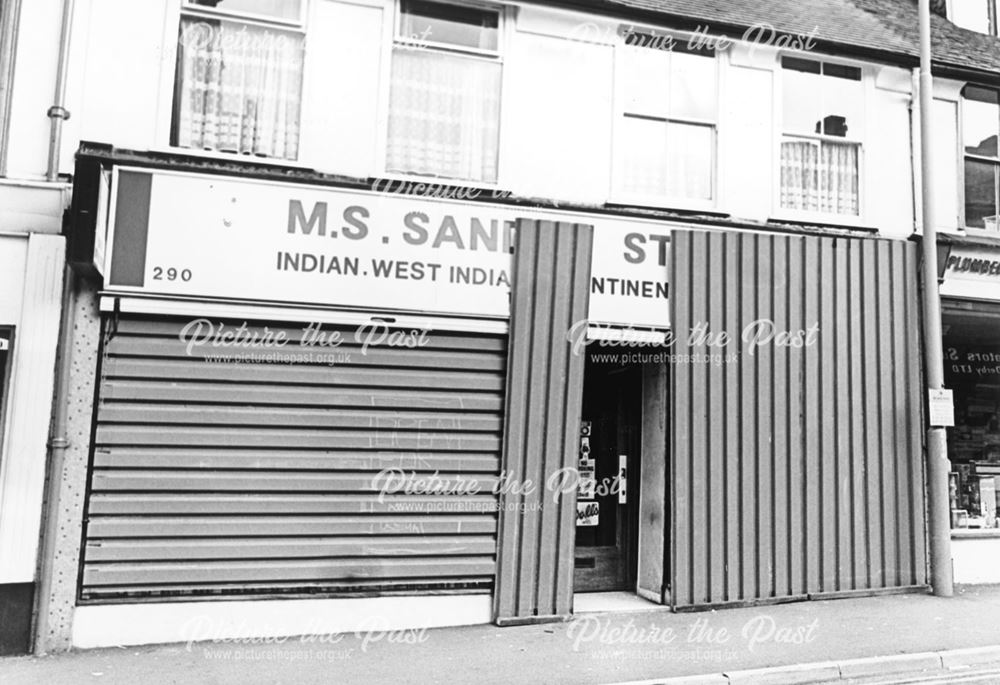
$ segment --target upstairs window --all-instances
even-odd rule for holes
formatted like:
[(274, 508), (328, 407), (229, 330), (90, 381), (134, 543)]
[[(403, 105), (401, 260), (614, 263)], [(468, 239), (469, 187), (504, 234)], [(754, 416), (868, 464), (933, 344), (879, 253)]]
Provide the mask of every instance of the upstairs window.
[(860, 68), (783, 56), (783, 132), (780, 150), (780, 205), (782, 209), (826, 214), (856, 216), (860, 214), (860, 161), (864, 106), (863, 87)]
[(997, 15), (997, 0), (951, 0), (951, 20), (957, 25), (973, 31), (996, 36), (998, 32)]
[(1000, 99), (997, 91), (973, 86), (964, 89), (962, 105), (962, 133), (964, 153), (964, 204), (965, 226), (995, 231), (1000, 230), (998, 226), (1000, 199), (1000, 156), (998, 152), (998, 136), (1000, 132)]
[(499, 9), (417, 0), (400, 0), (397, 28), (392, 55), (386, 169), (390, 172), (489, 183), (497, 182), (498, 164), (501, 75), (501, 14)]
[(304, 32), (304, 0), (185, 0), (181, 15), (172, 125), (172, 144), (179, 147), (296, 160), (298, 153), (302, 90)]
[(687, 50), (681, 41), (667, 40), (663, 37), (629, 33), (617, 52), (620, 106), (620, 116), (615, 144), (617, 194), (625, 200), (641, 203), (661, 204), (673, 201), (711, 202), (715, 197), (715, 170), (717, 118), (717, 60), (713, 50)]

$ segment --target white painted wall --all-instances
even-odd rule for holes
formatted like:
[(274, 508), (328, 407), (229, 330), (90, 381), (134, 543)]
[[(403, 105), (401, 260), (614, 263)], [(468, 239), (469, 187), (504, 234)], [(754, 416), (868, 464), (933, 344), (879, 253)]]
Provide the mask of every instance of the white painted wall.
[(775, 60), (771, 54), (751, 57), (738, 47), (731, 56), (722, 75), (724, 92), (728, 95), (722, 101), (719, 132), (719, 160), (720, 210), (730, 212), (734, 217), (754, 221), (765, 221), (771, 216), (774, 176), (773, 160), (779, 142), (773, 133)]
[(382, 79), (383, 31), (389, 20), (389, 13), (379, 6), (368, 4), (352, 4), (330, 0), (314, 0), (308, 28), (304, 82), (304, 97), (300, 162), (317, 170), (366, 178), (377, 174), (376, 150), (379, 131), (379, 86)]
[(609, 44), (576, 40), (580, 19), (567, 14), (522, 11), (510, 43), (510, 53), (505, 65), (500, 184), (516, 194), (589, 204), (604, 204), (610, 193), (613, 76), (613, 47)]
[(248, 638), (274, 638), (277, 644), (292, 636), (307, 636), (314, 639), (345, 633), (369, 633), (384, 636), (385, 631), (417, 630), (437, 627), (488, 624), (492, 617), (492, 598), (488, 593), (450, 596), (410, 596), (332, 599), (298, 599), (210, 602), (141, 603), (124, 605), (80, 606), (73, 611), (72, 646), (78, 648), (89, 648), (168, 643), (227, 642)]
[(174, 58), (180, 0), (153, 3), (130, 0), (78, 0), (75, 9), (72, 49), (68, 77), (67, 106), (73, 116), (65, 125), (60, 171), (72, 173), (73, 155), (81, 140), (111, 143), (121, 147), (143, 149), (167, 146), (169, 131)]
[(31, 179), (44, 179), (47, 164), (50, 122), (46, 112), (53, 103), (62, 12), (62, 0), (31, 0), (21, 2), (19, 32), (14, 63), (14, 74), (10, 98), (11, 105), (7, 155), (7, 175), (12, 178)]
[[(864, 153), (867, 173), (864, 179), (864, 194), (868, 225), (878, 228), (881, 234), (887, 237), (905, 239), (914, 232), (913, 177), (909, 106), (911, 98), (910, 92), (884, 88), (876, 86), (867, 90), (873, 101), (868, 109), (867, 126), (869, 132)], [(897, 69), (905, 79), (904, 84), (909, 85), (909, 72)]]
[(958, 102), (954, 100), (935, 98), (933, 112), (933, 123), (935, 135), (933, 154), (933, 165), (930, 187), (935, 197), (935, 223), (939, 231), (957, 232), (962, 225), (960, 199), (964, 191), (961, 186), (963, 175), (963, 160), (959, 152), (958, 129)]
[(0, 325), (19, 325), (22, 303), (22, 292), (25, 279), (28, 241), (26, 235), (0, 235)]
[(985, 535), (981, 537), (969, 536), (953, 536), (951, 540), (953, 564), (954, 582), (960, 584), (995, 584), (1000, 583), (1000, 535)]

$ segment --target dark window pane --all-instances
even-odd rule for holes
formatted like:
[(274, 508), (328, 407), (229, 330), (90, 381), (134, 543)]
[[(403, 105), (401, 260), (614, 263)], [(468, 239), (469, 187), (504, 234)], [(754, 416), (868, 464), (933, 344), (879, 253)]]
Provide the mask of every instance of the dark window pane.
[(986, 219), (997, 216), (997, 192), (998, 172), (1000, 165), (972, 160), (965, 160), (965, 217), (967, 226), (971, 227), (986, 228)]
[(1000, 93), (994, 90), (973, 86), (967, 86), (963, 92), (963, 96), (968, 100), (974, 100), (985, 103), (996, 104), (1000, 101)]
[(809, 60), (786, 56), (781, 59), (782, 68), (803, 72), (817, 74), (821, 74), (821, 63), (813, 60)]
[(432, 42), (493, 51), (498, 50), (499, 12), (475, 8), (418, 0), (404, 0), (401, 5), (402, 18), (401, 29), (402, 37), (417, 42)]
[(856, 81), (861, 81), (861, 69), (857, 67), (840, 65), (837, 64), (823, 63), (823, 71), (824, 75)]
[(997, 158), (998, 154), (998, 133), (1000, 133), (1000, 107), (998, 103), (996, 91), (973, 87), (967, 87), (964, 92), (964, 99), (962, 105), (962, 123), (963, 145), (967, 153), (977, 155)]
[(189, 0), (189, 4), (193, 5), (213, 8), (225, 11), (267, 16), (279, 19), (297, 21), (301, 16), (301, 6), (302, 0)]

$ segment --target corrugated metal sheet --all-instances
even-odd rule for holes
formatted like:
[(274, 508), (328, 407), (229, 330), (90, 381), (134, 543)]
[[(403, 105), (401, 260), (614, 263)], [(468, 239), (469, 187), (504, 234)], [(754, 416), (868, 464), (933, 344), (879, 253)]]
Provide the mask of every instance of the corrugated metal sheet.
[[(676, 231), (672, 250), (673, 308), (678, 354), (740, 352), (736, 361), (675, 360), (672, 370), (671, 493), (672, 604), (680, 608), (925, 585), (926, 566), (916, 249), (912, 244), (896, 241)], [(818, 322), (817, 342), (809, 346), (761, 345), (752, 354), (740, 336), (747, 326), (760, 319), (773, 320), (778, 330), (803, 330)], [(724, 350), (692, 345), (687, 333), (701, 322), (736, 339)]]
[(574, 323), (587, 317), (593, 227), (554, 222), (519, 220), (517, 228), (517, 249), (515, 257), (503, 471), (512, 483), (533, 484), (533, 490), (524, 494), (507, 490), (501, 499), (501, 532), (494, 606), (497, 624), (529, 622), (568, 616), (572, 608), (575, 519), (575, 492), (554, 497), (544, 486), (549, 477), (560, 469), (575, 466), (582, 404), (584, 356), (572, 354), (569, 332)]
[[(290, 342), (282, 348), (195, 346), (190, 354), (178, 335), (186, 319), (126, 318), (107, 322), (112, 332), (104, 346), (87, 512), (81, 590), (84, 600), (128, 596), (379, 590), (405, 588), (491, 588), (495, 572), (497, 497), (493, 491), (499, 472), (507, 338), (475, 334), (429, 332), (427, 345), (416, 348), (373, 346), (363, 351), (350, 328), (323, 327), (327, 335), (338, 330), (344, 341), (338, 348), (298, 347), (303, 328), (287, 324), (250, 323), (249, 334), (284, 332)], [(375, 476), (384, 469), (401, 469), (409, 479), (437, 475), (452, 494), (387, 494), (381, 502)], [(213, 363), (205, 360), (210, 355), (248, 352), (329, 355), (290, 363)], [(456, 484), (475, 480), (479, 493)], [(226, 321), (228, 331), (244, 322)]]

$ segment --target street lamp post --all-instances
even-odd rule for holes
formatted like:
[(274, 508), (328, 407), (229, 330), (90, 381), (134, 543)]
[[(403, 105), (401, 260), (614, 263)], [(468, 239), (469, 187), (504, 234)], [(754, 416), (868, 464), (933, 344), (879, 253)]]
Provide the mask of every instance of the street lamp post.
[[(941, 312), (938, 278), (937, 236), (933, 198), (930, 183), (933, 166), (932, 127), (933, 86), (931, 67), (930, 0), (918, 0), (920, 45), (919, 94), (923, 240), (922, 245), (924, 324), (925, 337), (924, 344), (927, 386), (930, 391), (944, 387)], [(930, 554), (930, 578), (933, 594), (947, 598), (953, 594), (953, 575), (950, 530), (950, 503), (948, 489), (949, 467), (945, 430), (943, 426), (929, 425), (927, 435), (926, 467), (928, 495), (928, 522)]]

